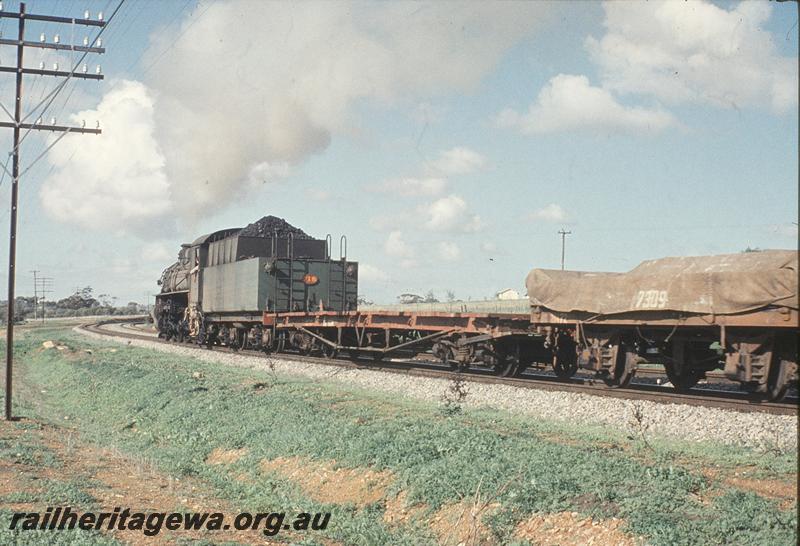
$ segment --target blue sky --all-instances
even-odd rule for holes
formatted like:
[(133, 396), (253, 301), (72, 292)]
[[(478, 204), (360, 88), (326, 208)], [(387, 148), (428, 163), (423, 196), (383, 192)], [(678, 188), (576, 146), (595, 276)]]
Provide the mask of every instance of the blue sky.
[[(109, 52), (99, 58), (106, 81), (70, 83), (43, 117), (100, 123), (104, 136), (65, 136), (21, 181), (18, 294), (32, 293), (31, 268), (53, 278), (56, 298), (86, 284), (123, 302), (143, 300), (182, 242), (223, 227), (242, 226), (266, 214), (281, 216), (314, 236), (348, 236), (348, 257), (361, 262), (361, 293), (378, 302), (393, 302), (398, 294), (453, 291), (458, 298), (485, 298), (508, 286), (523, 292), (523, 278), (532, 267), (560, 267), (560, 229), (567, 228), (567, 268), (624, 271), (649, 258), (733, 252), (749, 247), (796, 248), (798, 211), (797, 6), (789, 3), (576, 3), (298, 4), (237, 1), (126, 1), (102, 37)], [(86, 3), (32, 1), (27, 11), (82, 16)], [(51, 136), (34, 134), (22, 147), (23, 167), (43, 150)], [(26, 79), (27, 109), (54, 85), (53, 80)], [(0, 82), (0, 102), (13, 105), (12, 77)], [(29, 62), (68, 65), (71, 60), (34, 53)], [(89, 2), (91, 12), (112, 13), (117, 1)], [(33, 27), (27, 36), (52, 35), (56, 27)], [(0, 63), (13, 63), (13, 49), (1, 48)], [(8, 203), (8, 177), (0, 185), (0, 203)], [(1, 26), (4, 38), (16, 31), (7, 19)], [(0, 207), (0, 225), (8, 226), (8, 207)]]

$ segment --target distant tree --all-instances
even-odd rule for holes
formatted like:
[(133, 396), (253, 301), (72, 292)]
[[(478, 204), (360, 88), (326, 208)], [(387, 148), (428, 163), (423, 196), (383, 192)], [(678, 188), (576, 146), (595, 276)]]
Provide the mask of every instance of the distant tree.
[(357, 306), (364, 306), (373, 305), (374, 303), (373, 301), (369, 300), (363, 295), (359, 295), (357, 298)]
[(424, 299), (424, 303), (438, 303), (439, 301), (432, 290), (430, 290), (426, 295)]
[(452, 302), (456, 300), (455, 295), (455, 293), (451, 290), (447, 290), (446, 293), (446, 301), (448, 302)]
[(741, 252), (743, 253), (747, 253), (760, 252), (763, 250), (758, 247), (754, 247), (752, 248), (748, 246)]
[(425, 301), (423, 297), (418, 295), (409, 293), (404, 293), (397, 297), (398, 301), (402, 304), (409, 304), (420, 303)]
[(76, 290), (75, 294), (57, 301), (57, 307), (71, 310), (86, 309), (96, 307), (100, 305), (97, 299), (92, 297), (93, 289), (89, 286), (84, 287), (84, 288)]

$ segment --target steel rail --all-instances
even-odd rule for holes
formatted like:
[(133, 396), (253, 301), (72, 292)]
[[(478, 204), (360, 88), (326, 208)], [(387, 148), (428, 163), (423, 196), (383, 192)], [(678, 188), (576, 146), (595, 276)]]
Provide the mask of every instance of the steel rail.
[[(456, 375), (467, 381), (475, 383), (506, 385), (516, 387), (611, 397), (629, 400), (638, 400), (714, 408), (745, 412), (758, 412), (782, 415), (798, 415), (798, 399), (790, 399), (780, 402), (770, 402), (759, 396), (738, 392), (702, 389), (693, 389), (687, 393), (681, 393), (662, 386), (642, 384), (632, 384), (625, 388), (611, 388), (599, 380), (578, 378), (566, 379), (549, 376), (527, 374), (522, 377), (509, 378), (496, 376), (487, 371), (471, 370), (464, 372), (455, 372), (429, 361), (375, 361), (372, 357), (352, 359), (340, 359), (297, 355), (289, 353), (275, 353), (275, 357), (283, 360), (313, 363), (348, 369), (371, 370), (430, 378), (451, 379)], [(80, 329), (106, 336), (140, 340), (190, 348), (196, 350), (208, 350), (193, 344), (173, 343), (151, 335), (108, 330), (103, 327), (109, 324), (123, 324), (131, 319), (113, 319), (96, 323), (80, 325)], [(256, 350), (236, 350), (223, 346), (215, 346), (213, 351), (264, 357), (265, 352)]]

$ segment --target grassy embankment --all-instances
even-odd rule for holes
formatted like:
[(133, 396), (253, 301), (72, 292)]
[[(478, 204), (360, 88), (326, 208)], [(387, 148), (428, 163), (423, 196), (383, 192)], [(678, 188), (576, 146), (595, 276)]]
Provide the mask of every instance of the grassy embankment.
[[(51, 543), (53, 535), (12, 535), (6, 530), (10, 508), (70, 504), (81, 507), (108, 506), (103, 490), (121, 486), (92, 467), (74, 467), (83, 449), (48, 446), (69, 432), (81, 446), (112, 450), (120, 464), (147, 465), (148, 481), (193, 483), (231, 510), (332, 512), (331, 524), (323, 534), (280, 535), (272, 540), (354, 544), (419, 544), (440, 542), (513, 543), (537, 533), (553, 540), (576, 540), (578, 528), (559, 538), (555, 523), (576, 525), (589, 516), (615, 538), (638, 537), (657, 544), (697, 543), (792, 544), (796, 542), (796, 500), (784, 491), (794, 491), (796, 455), (772, 450), (764, 452), (706, 444), (691, 444), (596, 427), (539, 422), (491, 410), (460, 410), (456, 404), (443, 407), (257, 371), (219, 366), (164, 353), (93, 341), (63, 329), (31, 329), (18, 341), (19, 413), (27, 419), (4, 429), (0, 442), (0, 464), (20, 476), (29, 470), (17, 491), (0, 490), (0, 543), (23, 538), (32, 543)], [(140, 484), (126, 484), (114, 505), (129, 506)], [(94, 545), (112, 540), (106, 535), (69, 535)], [(177, 495), (161, 497), (168, 510), (188, 506)], [(30, 469), (36, 466), (48, 477), (31, 483)], [(46, 339), (68, 346), (63, 350), (41, 348)], [(553, 515), (530, 519), (533, 513)], [(606, 523), (620, 519), (613, 529)]]

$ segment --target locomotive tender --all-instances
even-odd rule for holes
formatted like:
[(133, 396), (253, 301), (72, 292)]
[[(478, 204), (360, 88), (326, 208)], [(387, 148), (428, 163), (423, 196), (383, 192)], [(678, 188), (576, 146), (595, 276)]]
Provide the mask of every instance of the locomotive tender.
[(191, 339), (208, 346), (218, 343), (243, 347), (259, 343), (263, 337), (262, 314), (291, 311), (308, 312), (326, 310), (348, 311), (356, 309), (358, 264), (346, 260), (346, 238), (340, 240), (340, 259), (332, 259), (330, 252), (332, 240), (330, 236), (323, 240), (314, 239), (280, 219), (268, 216), (244, 228), (224, 229), (198, 238), (191, 243), (182, 245), (178, 261), (164, 271), (160, 280), (161, 292), (157, 295), (153, 315), (160, 335), (180, 340)]
[(205, 345), (278, 352), (289, 351), (333, 357), (343, 352), (352, 358), (429, 355), (459, 371), (478, 365), (504, 376), (520, 375), (525, 369), (550, 367), (560, 378), (572, 377), (579, 369), (590, 371), (611, 387), (627, 386), (641, 362), (662, 363), (672, 384), (678, 390), (690, 389), (711, 370), (721, 369), (747, 391), (761, 393), (774, 400), (782, 398), (796, 377), (798, 324), (797, 251), (765, 251), (747, 254), (650, 260), (628, 273), (595, 273), (533, 269), (526, 280), (530, 300), (357, 307), (358, 264), (346, 260), (346, 238), (340, 238), (340, 258), (331, 258), (331, 236), (316, 240), (278, 218), (268, 216), (244, 228), (220, 230), (182, 246), (178, 261), (163, 272), (153, 316), (161, 337)]

